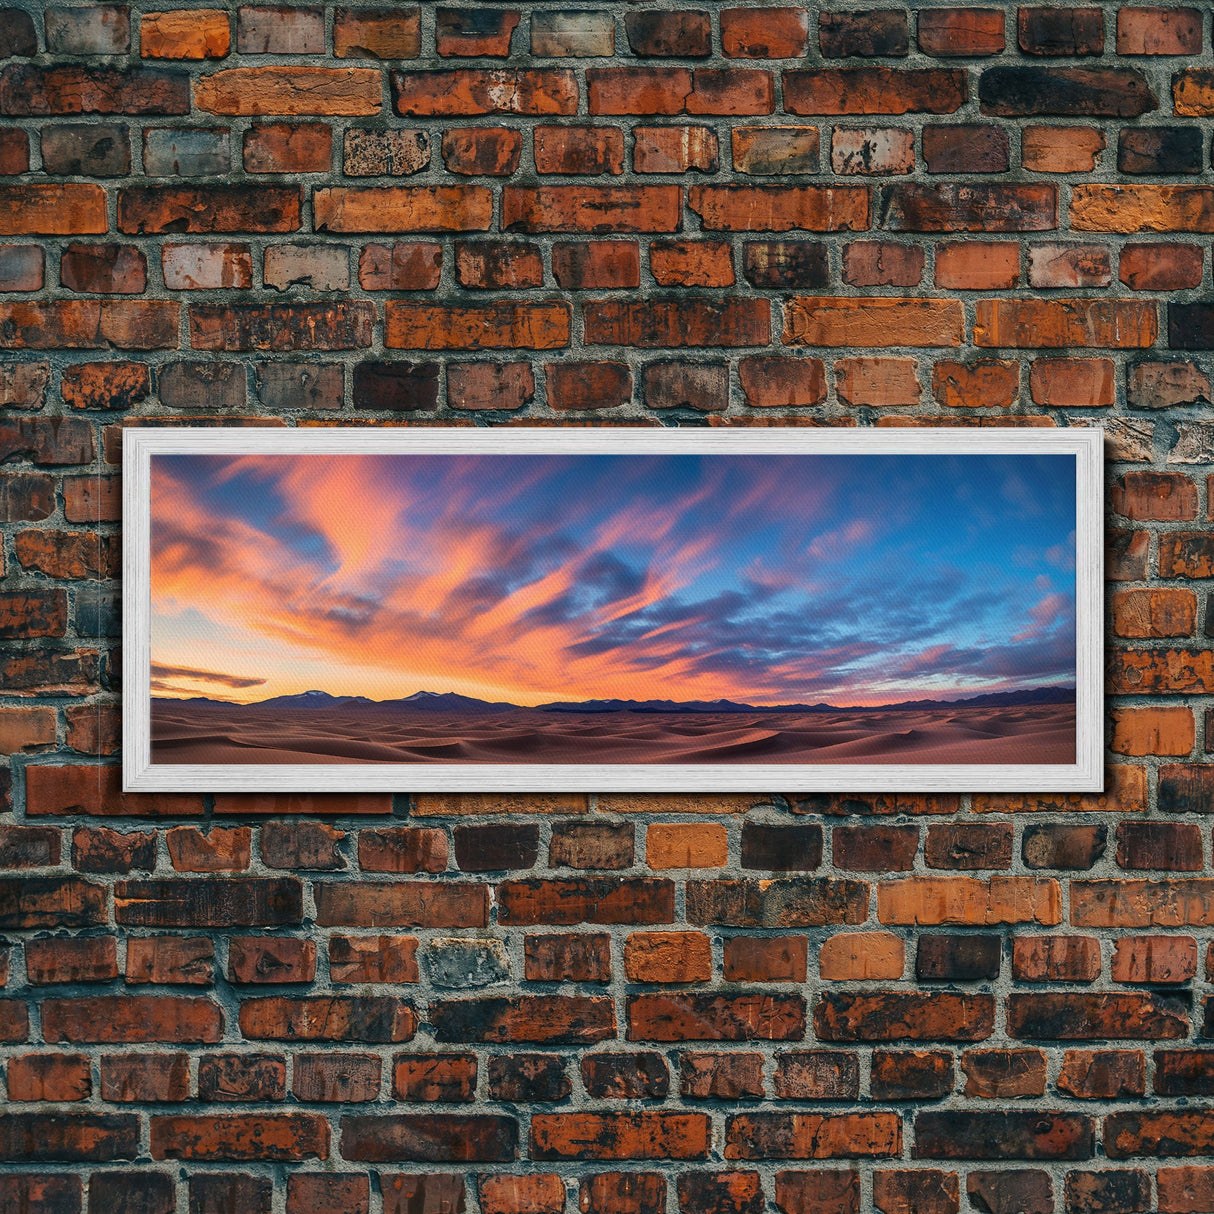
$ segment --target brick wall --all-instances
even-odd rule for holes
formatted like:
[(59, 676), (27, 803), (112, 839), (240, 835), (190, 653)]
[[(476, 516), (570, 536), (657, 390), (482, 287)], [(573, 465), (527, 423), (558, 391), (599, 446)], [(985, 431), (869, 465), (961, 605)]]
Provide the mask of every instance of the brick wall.
[[(567, 5), (193, 8), (32, 4), (0, 10), (0, 559), (2, 866), (0, 1209), (28, 1214), (740, 1214), (1214, 1211), (1214, 1053), (1205, 1006), (1214, 971), (1207, 711), (1214, 673), (1205, 587), (1214, 570), (1210, 516), (1211, 138), (1214, 92), (1209, 7), (747, 7), (571, 3)], [(600, 421), (687, 425), (1104, 425), (1109, 443), (1109, 779), (1104, 796), (282, 796), (122, 795), (118, 775), (118, 452), (124, 424), (561, 424)]]

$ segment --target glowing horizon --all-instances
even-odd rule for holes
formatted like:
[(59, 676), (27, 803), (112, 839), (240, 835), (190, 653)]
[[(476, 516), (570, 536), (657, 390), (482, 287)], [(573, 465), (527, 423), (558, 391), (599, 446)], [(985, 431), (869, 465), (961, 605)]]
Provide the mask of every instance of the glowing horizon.
[(152, 463), (152, 629), (153, 694), (252, 702), (313, 689), (385, 701), (428, 690), (531, 705), (557, 700), (654, 699), (869, 705), (1073, 684), (1075, 679), (1075, 459), (1068, 455), (932, 455), (608, 455), (156, 456)]

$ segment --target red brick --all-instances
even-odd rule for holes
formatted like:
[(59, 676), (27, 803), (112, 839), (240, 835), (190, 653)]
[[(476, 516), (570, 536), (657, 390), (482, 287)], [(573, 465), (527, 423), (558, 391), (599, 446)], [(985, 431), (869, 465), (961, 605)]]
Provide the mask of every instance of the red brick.
[(274, 996), (243, 1000), (238, 1017), (241, 1031), (246, 1038), (261, 1040), (399, 1042), (411, 1039), (417, 1028), (418, 1018), (411, 1005), (403, 1000), (387, 996), (334, 995), (330, 996), (296, 997)]
[(518, 10), (482, 10), (470, 12), (440, 7), (436, 15), (436, 49), (439, 56), (488, 57), (506, 58), (510, 53), (511, 38), (520, 18)]
[(112, 936), (90, 939), (45, 939), (28, 941), (25, 947), (27, 979), (33, 985), (104, 982), (117, 977), (116, 941)]
[(836, 175), (890, 175), (911, 173), (915, 167), (913, 131), (896, 128), (855, 128), (835, 127), (831, 143), (831, 166)]
[(1017, 980), (1025, 982), (1090, 982), (1099, 976), (1101, 965), (1099, 944), (1094, 938), (1082, 936), (1019, 936), (1013, 942), (1013, 973)]
[(548, 185), (535, 188), (506, 186), (502, 195), (502, 228), (507, 231), (572, 233), (673, 232), (681, 226), (681, 190), (674, 186), (622, 186)]
[(686, 240), (688, 241), (654, 241), (650, 247), (650, 266), (656, 282), (661, 286), (690, 287), (725, 287), (735, 283), (731, 248), (723, 242)]
[(477, 1059), (473, 1054), (427, 1054), (415, 1056), (397, 1056), (394, 1061), (392, 1094), (399, 1100), (422, 1102), (467, 1102), (475, 1099), (477, 1079)]
[(1116, 50), (1118, 55), (1156, 55), (1191, 56), (1201, 54), (1203, 37), (1201, 10), (1188, 7), (1137, 7), (1125, 6), (1118, 10)]
[(718, 138), (710, 128), (699, 126), (666, 126), (656, 127), (638, 126), (633, 129), (633, 169), (639, 173), (683, 173), (691, 171), (710, 173), (716, 171), (718, 166)]
[(1193, 591), (1181, 588), (1116, 591), (1112, 597), (1114, 635), (1137, 639), (1193, 636), (1196, 626), (1197, 599)]
[(375, 1054), (359, 1054), (343, 1051), (339, 1053), (317, 1053), (297, 1054), (294, 1059), (292, 1093), (299, 1100), (309, 1102), (336, 1103), (357, 1103), (373, 1100), (379, 1095), (381, 1072), (381, 1059)]
[(27, 172), (30, 164), (29, 151), (29, 137), (25, 131), (15, 128), (10, 128), (0, 133), (0, 175), (15, 175)]
[(1051, 407), (1102, 407), (1114, 404), (1116, 397), (1113, 362), (1108, 359), (1035, 359), (1030, 368), (1030, 391), (1035, 404)]
[(1019, 281), (1019, 247), (1010, 242), (967, 242), (963, 243), (946, 243), (938, 246), (936, 252), (935, 282), (938, 287), (966, 290), (1006, 289), (1016, 286)]
[(875, 1111), (865, 1114), (855, 1113), (779, 1112), (743, 1113), (726, 1116), (726, 1159), (812, 1159), (897, 1157), (902, 1149), (902, 1123), (899, 1115), (885, 1111)]
[(720, 346), (766, 346), (770, 341), (770, 305), (766, 299), (733, 297), (722, 300), (687, 298), (642, 300), (636, 303), (611, 300), (589, 301), (583, 304), (584, 340), (587, 344), (619, 345), (646, 348)]
[(189, 79), (184, 72), (136, 67), (124, 71), (114, 67), (65, 64), (40, 67), (24, 64), (13, 64), (0, 73), (0, 113), (13, 116), (36, 116), (82, 114), (186, 115), (190, 110)]
[(917, 25), (919, 47), (924, 53), (937, 57), (978, 57), (999, 54), (1005, 47), (1003, 10), (991, 8), (947, 8), (939, 10), (926, 10), (919, 13)]
[(335, 984), (353, 984), (366, 983), (389, 984), (414, 983), (420, 979), (416, 958), (417, 940), (413, 937), (393, 935), (369, 936), (354, 937), (334, 936), (329, 940), (329, 960), (331, 981)]
[(479, 1197), (481, 1214), (561, 1214), (565, 1207), (565, 1179), (549, 1172), (524, 1176), (480, 1176)]
[(508, 176), (517, 170), (520, 160), (523, 140), (520, 132), (501, 128), (474, 128), (463, 127), (443, 132), (442, 151), (447, 170), (462, 175), (487, 176)]
[(333, 54), (340, 58), (378, 58), (386, 61), (417, 58), (420, 50), (420, 13), (416, 7), (404, 7), (398, 10), (388, 9), (356, 9), (340, 8), (335, 11), (333, 31)]
[(554, 245), (552, 251), (552, 268), (557, 284), (566, 289), (621, 289), (639, 287), (639, 246), (636, 241), (610, 241), (563, 242)]
[(1142, 1096), (1145, 1092), (1145, 1065), (1142, 1050), (1101, 1050), (1097, 1051), (1065, 1050), (1057, 1084), (1059, 1090), (1078, 1099), (1107, 1100), (1124, 1096)]
[(397, 186), (357, 188), (338, 187), (317, 189), (313, 196), (314, 223), (316, 230), (336, 233), (427, 232), (458, 232), (487, 230), (492, 217), (492, 195), (484, 186)]
[(958, 1174), (920, 1168), (911, 1170), (876, 1170), (873, 1175), (873, 1197), (875, 1209), (885, 1214), (956, 1214), (960, 1207), (960, 1190)]
[[(415, 1115), (347, 1115), (342, 1118), (341, 1153), (345, 1159), (375, 1162), (413, 1160), (432, 1163), (512, 1160), (517, 1156), (518, 1124), (513, 1118), (493, 1115), (460, 1115), (428, 1113)], [(428, 1178), (424, 1190), (435, 1194), (435, 1201), (453, 1201), (451, 1209), (458, 1209), (463, 1199), (462, 1190), (446, 1183), (432, 1187)], [(396, 1214), (405, 1214), (410, 1207), (402, 1203), (396, 1206)]]
[(90, 1059), (83, 1055), (41, 1054), (26, 1054), (10, 1058), (6, 1070), (8, 1098), (15, 1102), (62, 1101), (66, 1102), (88, 1099), (92, 1091)]
[(704, 1113), (634, 1112), (535, 1114), (532, 1119), (531, 1155), (534, 1160), (624, 1159), (702, 1159), (708, 1156), (710, 1141), (709, 1119)]
[(142, 57), (176, 60), (198, 60), (223, 58), (229, 53), (231, 38), (229, 13), (219, 9), (182, 9), (142, 14), (140, 25), (140, 53)]
[(922, 280), (925, 258), (923, 247), (899, 245), (891, 242), (861, 241), (844, 245), (843, 276), (847, 284), (858, 287), (883, 286), (914, 287)]
[(863, 230), (869, 227), (868, 189), (862, 186), (792, 186), (692, 185), (689, 191), (689, 208), (701, 217), (702, 227), (708, 231), (816, 231)]
[(1189, 244), (1153, 244), (1126, 244), (1121, 248), (1119, 264), (1119, 280), (1135, 291), (1149, 290), (1160, 291), (1182, 290), (1199, 286), (1202, 276), (1204, 255), (1201, 246)]
[(456, 276), (462, 287), (473, 289), (513, 290), (540, 287), (543, 283), (543, 263), (539, 248), (534, 244), (516, 241), (477, 241), (473, 242), (458, 242), (456, 246)]
[(546, 369), (548, 405), (553, 409), (579, 411), (626, 406), (631, 400), (633, 384), (631, 370), (626, 364), (607, 362), (575, 362), (549, 365)]
[(177, 871), (204, 872), (238, 871), (249, 868), (251, 857), (251, 830), (247, 827), (224, 828), (215, 827), (205, 834), (195, 827), (183, 826), (170, 829), (165, 835), (172, 865)]
[(1134, 472), (1125, 474), (1112, 487), (1111, 499), (1114, 512), (1124, 517), (1135, 520), (1172, 521), (1191, 521), (1197, 518), (1198, 503), (1196, 486), (1188, 476), (1175, 473)]
[(1100, 245), (1049, 244), (1030, 246), (1028, 252), (1029, 283), (1032, 287), (1047, 289), (1070, 288), (1091, 288), (1108, 286), (1112, 280), (1111, 256), (1108, 248)]
[(370, 1183), (367, 1175), (308, 1173), (295, 1172), (288, 1177), (286, 1214), (368, 1214), (370, 1207)]
[(936, 69), (916, 70), (878, 67), (803, 70), (788, 70), (783, 73), (785, 110), (797, 114), (904, 114), (910, 112), (951, 113), (961, 107), (967, 99), (967, 80), (965, 71)]
[(858, 298), (828, 297), (794, 297), (785, 304), (784, 341), (786, 345), (887, 347), (893, 345), (915, 347), (947, 347), (960, 345), (964, 337), (964, 323), (960, 301), (877, 297)]
[(233, 68), (212, 73), (194, 81), (194, 103), (197, 109), (213, 114), (230, 116), (297, 115), (365, 116), (378, 113), (381, 108), (382, 79), (379, 72), (372, 69), (289, 65), (285, 66)]
[(149, 983), (175, 985), (210, 985), (213, 979), (213, 943), (207, 938), (184, 939), (176, 936), (130, 938), (127, 942), (126, 979), (128, 984)]
[(365, 348), (371, 345), (376, 312), (374, 304), (362, 300), (353, 302), (229, 305), (189, 304), (190, 341), (195, 350), (239, 351), (338, 350)]
[(1195, 725), (1191, 708), (1161, 708), (1124, 708), (1113, 710), (1114, 727), (1111, 748), (1115, 753), (1135, 756), (1156, 754), (1170, 756), (1188, 756), (1195, 745)]
[(118, 231), (131, 234), (194, 233), (209, 235), (234, 232), (292, 232), (301, 227), (301, 193), (299, 187), (263, 185), (255, 187), (233, 185), (165, 186), (126, 187), (119, 191), (118, 212)]
[(1068, 346), (1087, 346), (1117, 348), (1133, 348), (1153, 345), (1158, 333), (1158, 320), (1154, 304), (1142, 301), (1085, 299), (1060, 300), (997, 299), (977, 301), (974, 334), (975, 345), (1032, 348)]
[(528, 363), (498, 363), (464, 362), (449, 365), (447, 369), (448, 405), (455, 409), (518, 409), (535, 397), (535, 383), (533, 371)]
[(40, 248), (30, 245), (0, 245), (0, 290), (7, 292), (29, 292), (41, 290), (45, 281), (44, 255)]
[(838, 359), (835, 366), (838, 397), (843, 403), (853, 406), (883, 407), (912, 406), (919, 403), (922, 389), (917, 376), (917, 362), (913, 359), (901, 358), (867, 357)]
[(391, 300), (385, 306), (385, 345), (390, 348), (479, 350), (484, 349), (554, 349), (568, 345), (570, 338), (570, 306), (563, 301), (539, 301), (523, 303), (499, 302), (481, 305), (436, 305)]
[(705, 115), (742, 116), (771, 114), (774, 109), (774, 83), (772, 72), (755, 69), (724, 69), (669, 67), (614, 67), (587, 69), (588, 107), (591, 115)]
[[(575, 114), (578, 102), (578, 83), (572, 70), (554, 69), (469, 69), (438, 71), (396, 71), (391, 74), (393, 101), (397, 115), (417, 117), (468, 116), (498, 113), (540, 116)], [(375, 73), (377, 95), (379, 88), (379, 74)]]
[(806, 53), (808, 38), (808, 14), (805, 9), (792, 7), (722, 9), (720, 15), (722, 47), (726, 55), (732, 57), (791, 59), (799, 58)]
[(74, 292), (138, 295), (145, 291), (147, 283), (146, 258), (135, 246), (111, 244), (101, 245), (70, 244), (64, 251), (60, 266), (60, 284)]
[(42, 1003), (43, 1036), (48, 1043), (61, 1041), (115, 1043), (175, 1042), (190, 1043), (213, 1043), (222, 1039), (223, 1015), (218, 1006), (207, 998), (179, 996), (138, 996), (127, 993), (122, 995), (48, 999)]
[(242, 1113), (192, 1116), (151, 1116), (151, 1153), (153, 1159), (177, 1159), (203, 1161), (298, 1161), (311, 1158), (328, 1158), (330, 1137), (328, 1123), (321, 1115), (302, 1113)]
[(611, 959), (610, 936), (598, 933), (584, 933), (557, 934), (548, 933), (540, 935), (526, 935), (525, 940), (525, 977), (529, 981), (607, 982), (611, 976)]
[(1118, 939), (1115, 944), (1110, 976), (1116, 982), (1139, 984), (1162, 985), (1188, 982), (1197, 973), (1197, 943), (1192, 937), (1138, 936)]
[(332, 130), (325, 123), (273, 123), (251, 125), (243, 136), (242, 147), (243, 163), (247, 172), (272, 174), (328, 172), (332, 165)]
[(442, 261), (442, 246), (434, 242), (396, 242), (391, 245), (366, 245), (360, 254), (358, 271), (359, 283), (364, 290), (430, 290), (438, 286)]
[(486, 927), (488, 922), (489, 890), (484, 884), (469, 882), (446, 882), (439, 884), (420, 879), (415, 881), (381, 882), (335, 882), (317, 883), (314, 887), (317, 923), (323, 926), (397, 927)]
[(936, 363), (933, 368), (933, 394), (938, 403), (948, 408), (1007, 408), (1015, 404), (1019, 396), (1019, 363), (995, 360), (983, 360), (967, 363), (944, 361)]
[(249, 937), (235, 936), (229, 940), (228, 979), (236, 984), (257, 984), (306, 983), (314, 979), (316, 964), (316, 945), (314, 941), (282, 937)]
[(702, 992), (670, 992), (631, 996), (628, 1002), (628, 1040), (666, 1042), (697, 1041), (801, 1040), (805, 1031), (805, 1004), (800, 995), (756, 992), (737, 995)]
[(534, 155), (536, 171), (542, 174), (586, 175), (619, 174), (623, 172), (624, 139), (622, 131), (612, 127), (558, 127), (536, 126), (534, 133)]
[(148, 300), (97, 300), (89, 299), (0, 304), (0, 347), (42, 349), (102, 349), (108, 346), (119, 349), (143, 350), (176, 347), (178, 343), (178, 304)]

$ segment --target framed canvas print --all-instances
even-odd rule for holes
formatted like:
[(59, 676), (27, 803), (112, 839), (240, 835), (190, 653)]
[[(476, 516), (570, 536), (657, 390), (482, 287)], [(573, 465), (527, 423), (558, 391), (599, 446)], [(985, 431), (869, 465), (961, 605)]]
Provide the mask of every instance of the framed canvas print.
[(125, 433), (125, 658), (124, 779), (127, 790), (856, 790), (1089, 791), (1101, 788), (1101, 434), (1097, 429), (426, 430), (132, 428)]

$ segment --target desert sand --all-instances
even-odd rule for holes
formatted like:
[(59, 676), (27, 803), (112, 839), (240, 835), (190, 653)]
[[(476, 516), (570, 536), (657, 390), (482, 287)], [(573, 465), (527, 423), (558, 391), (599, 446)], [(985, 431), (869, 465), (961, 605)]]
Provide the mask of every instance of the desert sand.
[(488, 715), (421, 712), (374, 706), (283, 709), (155, 699), (152, 714), (152, 762), (170, 764), (441, 763), (854, 764), (1066, 764), (1075, 762), (1076, 732), (1074, 704), (782, 713), (572, 713), (517, 709)]

